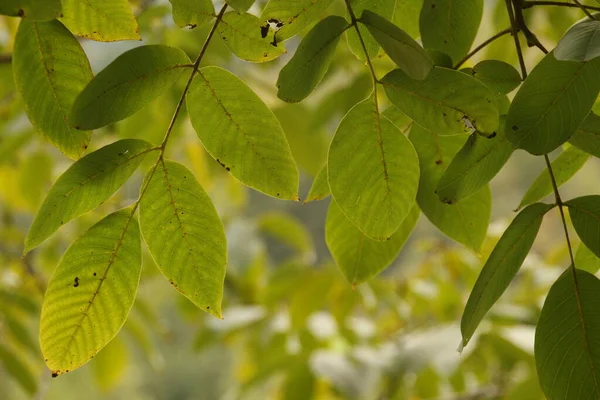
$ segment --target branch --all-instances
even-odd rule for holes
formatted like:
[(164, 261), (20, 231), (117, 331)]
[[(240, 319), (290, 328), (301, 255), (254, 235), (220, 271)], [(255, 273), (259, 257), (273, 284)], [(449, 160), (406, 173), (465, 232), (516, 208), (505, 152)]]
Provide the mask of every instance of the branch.
[(512, 32), (512, 28), (506, 28), (491, 37), (478, 46), (457, 63), (454, 67), (454, 69), (457, 69), (468, 60), (477, 53), (484, 48), (496, 40), (503, 36)]
[(12, 54), (0, 54), (0, 64), (8, 64), (12, 62)]
[[(580, 6), (576, 4), (571, 3), (567, 3), (555, 1), (536, 1), (524, 0), (522, 8), (526, 9), (537, 6), (554, 6), (563, 7), (576, 8), (580, 8)], [(600, 7), (594, 6), (584, 5), (580, 5), (585, 9), (595, 11), (600, 11)]]
[(524, 81), (527, 76), (527, 71), (522, 52), (518, 36), (518, 32), (519, 30), (515, 18), (513, 10), (513, 6), (510, 0), (505, 0), (507, 11), (511, 25), (512, 35), (514, 39), (515, 47), (517, 54), (521, 70), (522, 78)]

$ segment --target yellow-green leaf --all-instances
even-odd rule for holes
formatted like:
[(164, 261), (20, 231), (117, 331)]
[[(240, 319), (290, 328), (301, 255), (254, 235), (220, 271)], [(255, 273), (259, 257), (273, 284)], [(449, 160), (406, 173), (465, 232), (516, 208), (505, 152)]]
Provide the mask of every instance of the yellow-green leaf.
[(375, 240), (386, 240), (396, 232), (414, 204), (418, 186), (419, 174), (418, 160), (415, 150), (409, 141), (391, 121), (379, 114), (371, 97), (352, 108), (341, 121), (330, 146), (328, 158), (328, 179), (332, 194), (337, 203), (346, 216), (366, 235)]
[(344, 18), (337, 16), (329, 16), (321, 21), (304, 37), (292, 59), (281, 70), (277, 81), (278, 97), (287, 102), (299, 102), (306, 98), (316, 87), (321, 81), (329, 68), (341, 35), (349, 25)]
[[(355, 29), (347, 31), (347, 39), (350, 50), (361, 60), (366, 60), (365, 55), (365, 50), (363, 47), (363, 42), (370, 58), (374, 58), (378, 54), (380, 47), (378, 42), (372, 35), (367, 27), (361, 24), (357, 24), (363, 40), (362, 44)], [(395, 10), (396, 0), (350, 0), (350, 5), (356, 17), (361, 18), (364, 11), (367, 10), (379, 15), (386, 16), (392, 16)]]
[(151, 170), (146, 177), (142, 186), (143, 197), (140, 203), (140, 224), (143, 237), (156, 264), (164, 275), (175, 288), (200, 308), (220, 318), (227, 259), (226, 239), (223, 226), (213, 204), (190, 170), (178, 163), (161, 159), (155, 169)]
[(267, 62), (277, 58), (286, 52), (283, 44), (275, 40), (275, 34), (273, 30), (269, 30), (266, 36), (262, 38), (262, 35), (264, 23), (255, 16), (248, 13), (229, 12), (225, 13), (219, 25), (218, 30), (227, 47), (238, 57), (244, 60), (257, 63)]
[(68, 117), (76, 97), (93, 77), (89, 62), (79, 43), (59, 21), (35, 22), (24, 19), (20, 24), (15, 40), (13, 67), (16, 85), (24, 101), (24, 107), (30, 121), (43, 136), (66, 155), (77, 160), (86, 150), (91, 136), (90, 132), (80, 132), (71, 127), (68, 122)]
[(312, 23), (318, 21), (322, 15), (333, 2), (333, 0), (270, 0), (264, 8), (260, 17), (260, 21), (265, 22), (272, 19), (280, 22), (284, 25), (277, 31), (277, 37), (278, 41), (285, 41), (298, 33)]
[(123, 335), (118, 335), (105, 347), (97, 354), (91, 364), (92, 369), (92, 373), (98, 386), (105, 392), (116, 386), (123, 377), (123, 373), (127, 365), (128, 359), (128, 348), (121, 338)]
[(226, 0), (226, 1), (229, 5), (235, 9), (240, 12), (245, 12), (251, 7), (255, 0)]
[(127, 0), (62, 0), (63, 15), (62, 22), (76, 35), (98, 41), (107, 42), (125, 40), (141, 40), (138, 29), (138, 25), (130, 5)]
[(12, 376), (27, 393), (32, 396), (37, 392), (38, 386), (36, 380), (32, 372), (19, 355), (14, 353), (0, 343), (0, 364), (7, 373), (8, 375)]
[(297, 251), (301, 254), (307, 257), (313, 256), (314, 248), (312, 238), (304, 225), (297, 219), (287, 214), (279, 212), (271, 212), (260, 216), (258, 223), (260, 231), (284, 243)]
[(312, 184), (306, 199), (304, 201), (305, 204), (312, 201), (322, 200), (329, 196), (331, 193), (329, 186), (327, 172), (327, 165), (325, 164), (320, 170), (314, 180)]
[(479, 250), (486, 236), (491, 214), (491, 193), (488, 184), (475, 193), (459, 202), (449, 205), (441, 202), (435, 191), (440, 178), (451, 161), (469, 137), (465, 135), (437, 135), (413, 124), (409, 137), (418, 154), (421, 171), (417, 201), (424, 215), (442, 232), (454, 240), (476, 251)]
[(71, 371), (87, 363), (94, 355), (114, 338), (125, 322), (135, 299), (141, 273), (141, 245), (139, 227), (130, 207), (109, 215), (93, 226), (75, 241), (67, 250), (50, 280), (43, 304), (40, 326), (40, 342), (45, 361), (54, 376)]
[(272, 112), (249, 87), (232, 73), (217, 67), (206, 67), (201, 69), (192, 82), (187, 97), (187, 106), (192, 125), (205, 148), (223, 167), (244, 184), (271, 196), (283, 199), (298, 200), (298, 172), (285, 136), (277, 119)]
[(215, 16), (214, 7), (211, 0), (169, 0), (172, 5), (172, 12), (174, 21), (178, 27), (188, 27), (191, 29), (204, 24), (212, 20)]
[(420, 213), (418, 206), (414, 205), (399, 227), (387, 241), (376, 241), (363, 234), (343, 213), (335, 201), (331, 201), (325, 224), (325, 234), (327, 245), (338, 266), (348, 281), (353, 285), (361, 283), (378, 274), (392, 263), (403, 247), (415, 226), (418, 220)]
[(122, 54), (91, 80), (75, 101), (70, 117), (70, 123), (78, 129), (95, 129), (123, 119), (133, 114), (158, 97), (167, 89), (174, 84), (190, 66), (190, 59), (181, 49), (162, 45), (148, 45), (135, 48)]
[(104, 147), (82, 158), (65, 171), (50, 190), (35, 218), (25, 240), (25, 253), (36, 247), (51, 235), (61, 226), (71, 220), (99, 206), (122, 186), (127, 181), (143, 160), (143, 156), (147, 154), (151, 145), (145, 141), (134, 139), (125, 139)]
[(0, 4), (0, 14), (15, 17), (20, 17), (38, 21), (51, 20), (60, 17), (62, 14), (61, 0), (2, 0), (2, 4)]

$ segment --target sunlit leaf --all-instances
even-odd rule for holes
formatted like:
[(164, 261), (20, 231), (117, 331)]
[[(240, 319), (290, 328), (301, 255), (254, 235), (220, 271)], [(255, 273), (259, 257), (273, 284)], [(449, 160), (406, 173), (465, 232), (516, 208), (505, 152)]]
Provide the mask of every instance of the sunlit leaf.
[(330, 146), (328, 160), (328, 179), (332, 194), (340, 208), (349, 219), (366, 235), (376, 240), (386, 240), (398, 229), (414, 204), (419, 178), (419, 169), (417, 156), (413, 147), (399, 129), (377, 111), (372, 97), (360, 103), (349, 111), (340, 123)]
[(70, 117), (69, 122), (78, 129), (95, 129), (123, 119), (133, 114), (158, 97), (167, 89), (175, 83), (190, 66), (190, 59), (181, 49), (160, 45), (148, 45), (135, 48), (122, 54), (97, 75), (92, 80), (78, 96), (73, 107)]
[(600, 290), (600, 281), (589, 272), (578, 270), (567, 270), (552, 286), (544, 303), (535, 333), (535, 359), (539, 379), (542, 389), (549, 400), (568, 399), (584, 399), (600, 397), (600, 390), (597, 383), (600, 378), (597, 373), (600, 369), (600, 340), (597, 327), (600, 326), (600, 315), (597, 311), (600, 304), (597, 294)]
[(172, 12), (175, 23), (180, 27), (188, 27), (191, 29), (200, 26), (212, 20), (215, 16), (214, 7), (211, 0), (169, 0), (172, 5), (173, 10)]
[(496, 134), (493, 138), (486, 138), (476, 133), (471, 135), (462, 148), (451, 161), (438, 183), (436, 191), (442, 202), (450, 204), (460, 200), (476, 192), (491, 180), (501, 169), (509, 159), (514, 149), (512, 143), (507, 140), (503, 132), (503, 120)]
[(344, 18), (337, 16), (329, 16), (318, 23), (303, 39), (293, 57), (280, 72), (277, 83), (279, 99), (289, 102), (298, 102), (304, 99), (313, 91), (323, 78), (328, 70), (341, 35), (349, 25)]
[(286, 244), (300, 253), (306, 255), (311, 255), (314, 250), (313, 242), (311, 237), (305, 226), (297, 219), (285, 213), (271, 212), (260, 216), (258, 223), (260, 231)]
[(6, 371), (8, 375), (12, 376), (27, 393), (33, 396), (37, 391), (37, 382), (31, 370), (26, 365), (19, 355), (14, 353), (6, 347), (0, 343), (0, 365), (2, 365), (4, 371)]
[(589, 195), (569, 200), (565, 204), (568, 206), (573, 226), (582, 241), (596, 256), (600, 257), (600, 195)]
[(600, 21), (596, 20), (592, 20), (587, 18), (572, 26), (564, 35), (558, 43), (554, 51), (555, 58), (558, 60), (573, 61), (589, 61), (600, 56)]
[[(351, 29), (347, 33), (348, 44), (352, 52), (361, 60), (365, 60), (365, 49), (363, 49), (363, 42), (370, 58), (374, 58), (378, 54), (380, 47), (378, 42), (371, 34), (366, 25), (358, 24), (359, 29), (363, 40), (361, 43), (355, 29)], [(376, 14), (386, 16), (392, 16), (394, 12), (396, 0), (350, 0), (349, 2), (356, 17), (360, 18), (366, 9)]]
[(63, 15), (62, 22), (76, 35), (98, 41), (109, 42), (123, 40), (141, 40), (138, 29), (138, 25), (130, 5), (127, 0), (62, 0)]
[(248, 10), (251, 7), (255, 0), (226, 0), (226, 1), (229, 5), (235, 9), (240, 12), (244, 12)]
[(279, 41), (284, 41), (295, 35), (303, 29), (309, 26), (310, 24), (319, 20), (321, 16), (333, 2), (333, 0), (269, 0), (262, 12), (260, 19), (263, 23), (271, 19), (279, 21), (284, 24), (277, 33), (277, 37)]
[(227, 47), (238, 57), (247, 61), (259, 63), (270, 61), (277, 58), (286, 52), (285, 48), (279, 39), (275, 39), (273, 30), (269, 30), (264, 38), (261, 34), (265, 31), (260, 26), (264, 26), (264, 22), (252, 14), (246, 13), (229, 12), (225, 13), (218, 27), (218, 30)]
[(432, 48), (448, 54), (455, 64), (468, 53), (475, 38), (483, 15), (483, 0), (425, 0), (420, 15), (420, 29), (422, 42), (425, 48)]
[(417, 123), (423, 127), (438, 134), (455, 134), (469, 132), (472, 126), (482, 133), (490, 135), (497, 130), (499, 122), (499, 113), (493, 92), (481, 82), (470, 76), (455, 70), (438, 67), (434, 67), (425, 80), (414, 80), (399, 69), (390, 72), (382, 80), (386, 93), (391, 102)]
[(600, 117), (592, 112), (590, 112), (578, 128), (570, 139), (569, 143), (594, 156), (600, 158)]
[(491, 213), (491, 192), (487, 185), (472, 195), (459, 202), (450, 205), (442, 203), (435, 192), (438, 182), (453, 158), (464, 145), (468, 137), (464, 135), (439, 136), (413, 124), (409, 137), (418, 154), (421, 172), (417, 197), (417, 202), (423, 213), (439, 230), (452, 239), (476, 251), (479, 250), (486, 236)]
[(306, 199), (305, 198), (304, 203), (320, 200), (324, 199), (330, 195), (331, 193), (329, 186), (327, 172), (327, 165), (324, 165), (320, 170), (313, 182), (310, 189)]
[(190, 87), (187, 97), (187, 106), (192, 124), (205, 148), (223, 167), (244, 184), (269, 195), (283, 199), (298, 200), (298, 172), (287, 142), (277, 119), (257, 95), (242, 81), (230, 72), (217, 67), (206, 67), (199, 70)]
[(227, 257), (225, 233), (221, 222), (214, 206), (203, 188), (199, 185), (191, 171), (182, 165), (174, 162), (161, 159), (156, 168), (151, 170), (146, 177), (142, 188), (147, 187), (140, 203), (140, 222), (142, 234), (150, 252), (160, 270), (175, 288), (200, 308), (220, 318)]
[(393, 19), (393, 23), (408, 33), (412, 37), (416, 39), (420, 36), (419, 29), (419, 16), (423, 4), (423, 0), (405, 0), (403, 1), (396, 1), (396, 6)]
[(600, 60), (585, 62), (557, 61), (551, 53), (544, 57), (531, 72), (517, 93), (510, 107), (505, 126), (507, 138), (517, 147), (536, 155), (544, 154), (554, 150), (569, 139), (577, 129), (591, 109), (600, 91)]
[(467, 302), (461, 322), (462, 339), (464, 347), (468, 343), (479, 324), (489, 310), (501, 296), (514, 278), (530, 250), (537, 235), (544, 216), (555, 205), (549, 205), (537, 203), (529, 206), (518, 214), (504, 233), (496, 245), (485, 264), (478, 278)]
[(576, 268), (586, 271), (590, 273), (594, 274), (600, 270), (600, 258), (593, 253), (584, 243), (580, 243), (576, 252), (575, 257), (575, 264)]
[(362, 15), (361, 22), (365, 24), (371, 34), (386, 52), (389, 57), (405, 72), (413, 79), (424, 79), (428, 74), (433, 66), (432, 60), (422, 47), (404, 31), (381, 16), (366, 9)]
[[(561, 186), (572, 178), (586, 163), (590, 155), (576, 147), (572, 146), (561, 153), (551, 164), (557, 188)], [(548, 170), (544, 169), (529, 188), (519, 205), (518, 209), (542, 199), (553, 192), (553, 187)]]
[(101, 349), (112, 340), (124, 324), (135, 299), (141, 272), (141, 245), (139, 227), (130, 207), (109, 215), (93, 226), (75, 241), (67, 250), (56, 269), (48, 285), (43, 304), (40, 326), (40, 343), (46, 363), (55, 376), (71, 371), (85, 364)]
[(518, 71), (511, 65), (505, 62), (497, 60), (484, 60), (475, 65), (470, 72), (472, 76), (481, 81), (487, 86), (495, 92), (499, 94), (506, 94), (518, 87), (521, 83), (521, 77)]
[(41, 21), (54, 19), (60, 17), (62, 14), (61, 0), (3, 0), (0, 6), (0, 14), (15, 17), (19, 17)]
[(78, 42), (59, 21), (35, 22), (23, 19), (20, 24), (15, 40), (13, 67), (16, 85), (24, 101), (24, 107), (30, 121), (44, 137), (68, 156), (75, 159), (80, 157), (87, 148), (90, 138), (90, 132), (80, 132), (69, 126), (67, 119), (76, 97), (92, 78), (92, 72), (87, 58)]
[(327, 245), (338, 266), (348, 281), (353, 285), (363, 282), (376, 275), (389, 266), (400, 252), (415, 226), (420, 214), (418, 206), (414, 206), (393, 235), (386, 241), (376, 241), (363, 234), (343, 213), (334, 200), (330, 204), (325, 227), (325, 233)]
[(145, 141), (134, 139), (125, 139), (104, 147), (82, 158), (65, 171), (50, 190), (38, 212), (30, 228), (25, 241), (25, 253), (36, 247), (51, 235), (61, 226), (71, 220), (97, 207), (112, 195), (127, 181), (143, 160), (144, 155), (148, 153), (151, 145)]
[(97, 354), (91, 364), (93, 376), (98, 386), (105, 392), (116, 386), (123, 377), (123, 373), (127, 365), (128, 359), (128, 350), (120, 335), (115, 338)]

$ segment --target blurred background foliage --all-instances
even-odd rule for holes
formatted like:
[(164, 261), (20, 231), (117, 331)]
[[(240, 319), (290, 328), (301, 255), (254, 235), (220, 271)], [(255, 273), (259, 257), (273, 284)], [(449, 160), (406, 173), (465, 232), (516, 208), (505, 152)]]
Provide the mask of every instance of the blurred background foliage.
[[(278, 201), (243, 187), (206, 154), (186, 118), (178, 120), (167, 156), (190, 166), (213, 200), (226, 226), (229, 248), (223, 321), (200, 311), (168, 285), (146, 252), (139, 294), (129, 319), (120, 334), (85, 367), (53, 380), (43, 363), (37, 339), (40, 307), (46, 283), (69, 243), (104, 215), (135, 201), (144, 168), (122, 189), (98, 209), (66, 225), (49, 241), (22, 259), (23, 240), (34, 215), (50, 186), (72, 162), (35, 134), (27, 119), (14, 86), (10, 62), (0, 63), (0, 399), (8, 399), (380, 399), (543, 399), (537, 381), (533, 352), (534, 327), (547, 289), (566, 266), (567, 250), (556, 214), (546, 219), (535, 246), (512, 285), (485, 320), (469, 347), (459, 354), (460, 333), (458, 325), (466, 299), (489, 252), (509, 222), (524, 193), (544, 166), (543, 161), (518, 150), (492, 184), (493, 210), (489, 234), (479, 255), (445, 238), (423, 217), (397, 260), (378, 277), (353, 289), (333, 263), (324, 241), (324, 221), (329, 200), (306, 204)], [(277, 99), (275, 83), (279, 71), (293, 53), (301, 37), (287, 41), (288, 55), (267, 64), (248, 64), (231, 55), (220, 38), (212, 42), (203, 65), (221, 65), (243, 78), (265, 101), (279, 117), (301, 172), (301, 194), (305, 195), (325, 159), (330, 139), (345, 111), (368, 95), (371, 83), (366, 69), (345, 46), (340, 46), (326, 80), (306, 102), (288, 105)], [(199, 50), (209, 28), (178, 29), (173, 22), (168, 1), (131, 0), (144, 42), (101, 43), (81, 40), (96, 73), (123, 51), (142, 44), (161, 43), (183, 48), (192, 58)], [(183, 86), (184, 82), (132, 117), (94, 132), (91, 151), (120, 138), (141, 138), (159, 145)], [(579, 10), (560, 7), (533, 7), (526, 11), (531, 27), (548, 48), (553, 46), (565, 30), (583, 15)], [(564, 198), (599, 192), (598, 160), (593, 159), (561, 190)], [(486, 0), (484, 18), (475, 44), (508, 27), (504, 1)], [(464, 65), (471, 66), (480, 59), (497, 59), (516, 64), (511, 35), (505, 35)], [(417, 38), (421, 0), (399, 1), (395, 22)], [(10, 54), (19, 19), (0, 17), (0, 54)], [(375, 68), (384, 72), (393, 68), (390, 60), (382, 56), (375, 60)], [(344, 16), (343, 1), (337, 1), (327, 12)], [(542, 53), (526, 50), (527, 62), (537, 63)], [(258, 0), (250, 11), (258, 15), (265, 2)]]

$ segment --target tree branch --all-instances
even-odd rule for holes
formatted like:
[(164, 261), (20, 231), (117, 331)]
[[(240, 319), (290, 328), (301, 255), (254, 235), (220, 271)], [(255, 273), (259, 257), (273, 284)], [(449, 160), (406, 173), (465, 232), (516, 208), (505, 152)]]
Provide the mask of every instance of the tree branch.
[(512, 32), (512, 28), (506, 28), (491, 37), (482, 43), (474, 49), (462, 59), (454, 66), (454, 69), (457, 69), (468, 60), (477, 53), (484, 48), (496, 40), (503, 36)]
[[(580, 6), (576, 4), (571, 3), (567, 3), (556, 1), (541, 1), (543, 0), (538, 1), (524, 0), (522, 8), (526, 9), (537, 6), (553, 6), (573, 8), (580, 8)], [(584, 9), (595, 11), (600, 11), (600, 7), (594, 6), (585, 5), (581, 5)]]
[(12, 54), (0, 54), (0, 64), (8, 64), (12, 62)]

